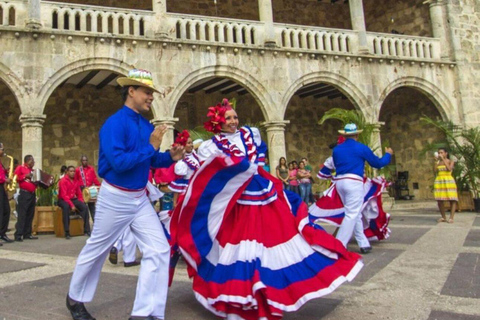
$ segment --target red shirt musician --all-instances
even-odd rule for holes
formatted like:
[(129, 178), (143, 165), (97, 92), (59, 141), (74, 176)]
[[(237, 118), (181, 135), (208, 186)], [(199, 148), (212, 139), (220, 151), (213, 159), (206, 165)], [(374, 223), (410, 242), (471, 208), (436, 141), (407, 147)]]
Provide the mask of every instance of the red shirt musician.
[(23, 241), (23, 239), (29, 239), (31, 240), (39, 238), (32, 235), (32, 224), (34, 216), (36, 199), (35, 191), (37, 186), (36, 184), (32, 182), (33, 174), (33, 169), (35, 162), (32, 155), (26, 155), (24, 158), (24, 164), (15, 168), (15, 173), (17, 176), (17, 181), (19, 185), (20, 191), (18, 198), (17, 210), (18, 216), (16, 226), (16, 230), (14, 236), (16, 241)]
[[(86, 187), (90, 187), (95, 186), (99, 187), (100, 183), (95, 172), (94, 167), (89, 165), (87, 156), (83, 155), (81, 157), (81, 166), (77, 167), (75, 171), (75, 180), (82, 190)], [(88, 202), (88, 208), (93, 221), (94, 220), (95, 214), (95, 202), (96, 198), (95, 196), (90, 199), (94, 200)]]
[(69, 166), (65, 175), (59, 182), (58, 206), (63, 210), (63, 221), (66, 239), (70, 239), (69, 224), (71, 212), (78, 212), (84, 221), (84, 230), (86, 235), (90, 235), (90, 226), (87, 206), (85, 204), (80, 187), (74, 179), (75, 175), (75, 167)]
[[(0, 240), (4, 241), (8, 243), (13, 242), (6, 234), (8, 227), (10, 216), (10, 206), (8, 200), (8, 196), (4, 186), (10, 182), (8, 175), (8, 171), (3, 165), (0, 160)], [(5, 155), (4, 150), (4, 145), (0, 141), (0, 159)], [(0, 241), (0, 247), (2, 244)], [(10, 164), (13, 165), (13, 163)]]

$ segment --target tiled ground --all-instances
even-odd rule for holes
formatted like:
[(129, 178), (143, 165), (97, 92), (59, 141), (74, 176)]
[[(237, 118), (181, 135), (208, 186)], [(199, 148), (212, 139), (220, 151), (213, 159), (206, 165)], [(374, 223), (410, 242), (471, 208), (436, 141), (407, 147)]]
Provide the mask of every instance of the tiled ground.
[[(438, 212), (423, 214), (418, 210), (410, 214), (393, 212), (390, 226), (392, 233), (389, 239), (380, 243), (373, 243), (373, 252), (364, 256), (365, 267), (351, 284), (344, 286), (325, 298), (312, 300), (296, 312), (284, 314), (284, 320), (333, 320), (337, 319), (376, 320), (390, 319), (395, 320), (415, 319), (422, 320), (467, 320), (480, 319), (480, 307), (477, 312), (474, 305), (480, 305), (480, 216), (460, 213), (453, 225), (436, 223)], [(68, 241), (51, 235), (41, 235), (39, 240), (20, 243), (6, 244), (0, 248), (0, 320), (26, 320), (37, 319), (66, 320), (71, 319), (63, 304), (73, 268), (74, 260), (86, 241), (87, 237), (75, 237)], [(404, 275), (403, 267), (423, 265), (409, 261), (407, 253), (433, 245), (438, 245), (435, 234), (437, 228), (442, 242), (444, 234), (465, 230), (459, 244), (459, 251), (453, 256), (450, 267), (437, 291), (426, 285), (425, 296), (425, 308), (411, 309), (406, 307), (401, 316), (390, 316), (386, 318), (384, 312), (364, 311), (365, 306), (381, 305), (382, 297), (387, 298), (391, 288), (384, 285), (386, 279), (382, 274)], [(94, 301), (87, 306), (98, 320), (109, 319), (127, 319), (134, 299), (138, 268), (124, 268), (121, 264), (113, 267), (106, 262)], [(205, 309), (196, 301), (191, 288), (191, 282), (186, 276), (185, 265), (180, 263), (174, 283), (170, 289), (166, 310), (166, 320), (212, 320), (219, 319)], [(444, 261), (440, 258), (432, 264), (426, 263), (429, 269), (417, 272), (435, 272), (435, 266), (441, 267)], [(460, 308), (435, 303), (444, 300), (454, 300), (464, 306)], [(351, 251), (359, 251), (354, 241), (348, 246)], [(375, 300), (367, 301), (361, 299), (366, 296), (374, 296)], [(11, 280), (17, 279), (14, 285), (1, 285)], [(402, 294), (393, 300), (401, 302)], [(334, 228), (327, 227), (328, 232), (333, 232)], [(393, 260), (397, 266), (392, 270)], [(31, 275), (35, 280), (26, 280)]]

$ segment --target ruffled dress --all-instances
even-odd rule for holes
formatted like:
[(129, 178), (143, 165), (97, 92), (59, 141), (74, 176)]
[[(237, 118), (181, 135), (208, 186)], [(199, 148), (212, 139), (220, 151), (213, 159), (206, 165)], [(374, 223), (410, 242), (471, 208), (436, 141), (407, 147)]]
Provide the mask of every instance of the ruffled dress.
[(193, 175), (196, 170), (200, 167), (200, 161), (195, 151), (190, 152), (192, 153), (186, 153), (183, 159), (176, 163), (174, 169), (175, 175), (179, 177), (179, 178), (175, 180), (170, 183), (169, 188), (172, 192), (183, 194), (186, 190), (190, 179)]
[(434, 182), (434, 196), (435, 200), (450, 201), (458, 201), (458, 196), (456, 183), (450, 171), (448, 171), (445, 165), (438, 165), (437, 169), (438, 171), (437, 175)]
[[(390, 219), (390, 214), (384, 211), (382, 203), (382, 193), (389, 184), (383, 177), (372, 178), (364, 178), (364, 202), (361, 210), (364, 229), (364, 233), (368, 240), (382, 240), (386, 239), (390, 236), (391, 231), (388, 227)], [(332, 157), (329, 157), (324, 163), (317, 175), (318, 179), (328, 180), (332, 179), (332, 184), (315, 203), (309, 207), (309, 218), (312, 223), (324, 222), (339, 227), (345, 216), (345, 209), (341, 199), (337, 191), (335, 183), (335, 176), (331, 174), (335, 169)]]
[(362, 268), (363, 262), (358, 254), (347, 251), (340, 242), (320, 227), (309, 222), (307, 208), (298, 195), (283, 189), (282, 183), (258, 166), (257, 149), (261, 144), (260, 134), (256, 128), (243, 127), (235, 133), (217, 135), (202, 144), (198, 152), (200, 160), (204, 162), (191, 179), (185, 195), (181, 197), (172, 218), (171, 232), (188, 264), (189, 275), (193, 278), (193, 289), (197, 300), (206, 308), (218, 316), (229, 319), (281, 319), (283, 313), (297, 310), (309, 300), (329, 294), (346, 281), (351, 281)]

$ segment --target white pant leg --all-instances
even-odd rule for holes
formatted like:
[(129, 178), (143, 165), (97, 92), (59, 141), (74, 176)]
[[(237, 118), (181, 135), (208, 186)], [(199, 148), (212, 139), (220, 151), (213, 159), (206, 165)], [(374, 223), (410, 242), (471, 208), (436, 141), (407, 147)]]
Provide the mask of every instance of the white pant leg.
[(114, 246), (117, 250), (119, 252), (123, 250), (123, 239), (125, 232), (118, 238), (119, 239), (115, 242)]
[(133, 222), (136, 213), (141, 202), (139, 198), (146, 198), (145, 191), (137, 192), (129, 192), (118, 190), (107, 184), (103, 183), (98, 196), (96, 207), (96, 215), (94, 227), (90, 238), (88, 239), (77, 260), (76, 266), (70, 283), (69, 296), (74, 300), (81, 302), (88, 302), (92, 301), (100, 275), (100, 273), (109, 251), (114, 243), (125, 230)]
[(143, 255), (141, 262), (140, 272), (137, 284), (136, 296), (132, 312), (132, 316), (154, 316), (163, 319), (164, 317), (168, 286), (169, 272), (170, 246), (167, 240), (159, 220), (153, 208), (147, 198), (146, 199), (131, 225), (131, 230), (138, 246)]
[(359, 219), (361, 209), (363, 202), (364, 196), (363, 181), (348, 179), (341, 179), (336, 181), (336, 185), (338, 193), (343, 203), (345, 210), (345, 216), (337, 234), (336, 238), (341, 241), (344, 245), (346, 247), (352, 235), (357, 222), (361, 222)]
[(123, 261), (128, 263), (133, 262), (136, 260), (136, 244), (135, 239), (130, 227), (125, 230), (125, 231), (122, 237), (123, 253)]
[(362, 219), (362, 213), (358, 214), (358, 216), (357, 221), (356, 221), (354, 229), (354, 236), (357, 243), (360, 248), (370, 247), (370, 245), (369, 241), (364, 232), (364, 227)]

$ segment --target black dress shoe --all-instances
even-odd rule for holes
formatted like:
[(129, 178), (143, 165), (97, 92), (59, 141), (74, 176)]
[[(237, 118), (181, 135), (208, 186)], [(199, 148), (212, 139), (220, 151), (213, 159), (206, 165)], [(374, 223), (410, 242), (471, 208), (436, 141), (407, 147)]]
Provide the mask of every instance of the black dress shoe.
[(124, 267), (130, 267), (137, 266), (141, 264), (140, 261), (134, 261), (132, 262), (124, 262)]
[(10, 243), (15, 241), (11, 239), (6, 235), (2, 235), (1, 237), (0, 235), (0, 239), (6, 242), (6, 243)]
[(71, 237), (69, 233), (70, 232), (65, 232), (65, 237), (67, 240), (71, 239)]
[(128, 320), (157, 320), (160, 319), (152, 316), (144, 317), (137, 317), (133, 316), (128, 318), (130, 319)]
[(24, 239), (35, 240), (39, 238), (36, 236), (30, 235), (28, 236), (24, 236)]
[(362, 247), (364, 248), (360, 248), (360, 253), (365, 254), (367, 254), (372, 251), (372, 247)]
[(118, 262), (118, 250), (114, 247), (112, 247), (110, 251), (109, 258), (110, 263), (114, 264), (115, 266)]
[(83, 235), (90, 237), (91, 236), (91, 232), (87, 232)]
[(15, 237), (15, 239), (14, 240), (18, 242), (23, 242), (23, 241), (22, 237)]
[(68, 294), (66, 300), (66, 305), (72, 316), (73, 320), (96, 320), (96, 319), (92, 317), (86, 309), (83, 303), (79, 302), (75, 302), (74, 304), (70, 304)]

